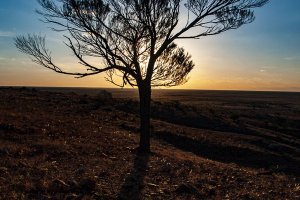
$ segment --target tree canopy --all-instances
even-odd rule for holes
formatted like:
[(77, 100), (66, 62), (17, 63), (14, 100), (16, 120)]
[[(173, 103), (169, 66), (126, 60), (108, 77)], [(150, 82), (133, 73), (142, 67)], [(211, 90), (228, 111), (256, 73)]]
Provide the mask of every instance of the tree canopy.
[[(215, 35), (231, 29), (235, 29), (254, 20), (253, 8), (263, 6), (268, 0), (37, 0), (42, 8), (37, 11), (43, 18), (44, 22), (53, 24), (53, 30), (65, 32), (66, 44), (72, 51), (82, 65), (86, 68), (87, 72), (72, 72), (66, 71), (54, 63), (50, 53), (45, 44), (45, 38), (37, 35), (20, 36), (16, 38), (16, 46), (22, 51), (32, 56), (36, 63), (60, 73), (83, 77), (100, 73), (106, 71), (108, 81), (121, 86), (128, 84), (132, 86), (137, 86), (139, 81), (146, 80), (153, 86), (176, 86), (186, 82), (188, 73), (193, 69), (194, 65), (190, 55), (173, 42), (177, 39), (196, 39), (206, 36)], [(90, 63), (88, 57), (100, 58), (98, 66)], [(122, 77), (122, 83), (117, 83), (114, 78), (115, 73)]]

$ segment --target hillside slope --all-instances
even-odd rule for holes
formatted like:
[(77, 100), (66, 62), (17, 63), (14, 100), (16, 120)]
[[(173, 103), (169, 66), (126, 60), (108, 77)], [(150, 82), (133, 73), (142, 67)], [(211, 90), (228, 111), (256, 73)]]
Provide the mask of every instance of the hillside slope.
[(259, 136), (243, 135), (228, 131), (209, 130), (178, 125), (158, 120), (153, 120), (154, 129), (152, 143), (152, 153), (148, 155), (138, 155), (135, 149), (138, 143), (138, 119), (137, 115), (117, 109), (120, 101), (114, 100), (114, 104), (107, 99), (101, 97), (40, 91), (25, 89), (9, 89), (1, 88), (0, 96), (0, 199), (300, 199), (299, 170), (299, 155), (296, 146), (290, 156), (264, 148), (270, 144), (259, 144)]

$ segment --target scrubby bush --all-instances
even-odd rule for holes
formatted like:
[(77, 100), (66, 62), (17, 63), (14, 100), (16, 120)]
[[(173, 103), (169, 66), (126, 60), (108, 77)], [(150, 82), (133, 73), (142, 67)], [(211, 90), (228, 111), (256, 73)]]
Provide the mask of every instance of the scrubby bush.
[(109, 92), (105, 90), (101, 90), (96, 96), (96, 99), (100, 101), (101, 102), (111, 102), (113, 99), (112, 94)]

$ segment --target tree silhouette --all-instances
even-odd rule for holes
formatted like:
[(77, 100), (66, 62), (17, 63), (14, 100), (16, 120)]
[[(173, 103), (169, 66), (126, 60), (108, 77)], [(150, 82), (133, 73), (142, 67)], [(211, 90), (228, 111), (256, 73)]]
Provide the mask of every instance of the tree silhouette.
[[(37, 35), (19, 36), (15, 39), (15, 45), (21, 51), (31, 56), (34, 62), (61, 74), (73, 75), (77, 77), (84, 77), (106, 72), (106, 80), (122, 87), (128, 84), (133, 87), (137, 87), (139, 91), (140, 105), (140, 151), (150, 151), (150, 112), (151, 88), (158, 86), (176, 86), (186, 82), (188, 73), (193, 69), (194, 65), (189, 54), (173, 42), (178, 39), (196, 39), (206, 36), (216, 35), (228, 30), (237, 28), (254, 20), (253, 8), (260, 7), (266, 4), (269, 0), (37, 0), (41, 7), (37, 12), (43, 17), (43, 22), (53, 24), (53, 31), (64, 32), (66, 40), (65, 44), (69, 47), (86, 71), (74, 72), (66, 71), (53, 62), (51, 55), (45, 44), (45, 37)], [(90, 57), (99, 58), (99, 65), (94, 65), (89, 62)]]

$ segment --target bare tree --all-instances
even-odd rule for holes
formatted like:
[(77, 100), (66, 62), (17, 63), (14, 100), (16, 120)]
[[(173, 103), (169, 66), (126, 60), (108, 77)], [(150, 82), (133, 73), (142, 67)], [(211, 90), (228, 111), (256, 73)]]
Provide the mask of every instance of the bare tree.
[[(122, 87), (128, 84), (133, 87), (137, 87), (139, 91), (140, 105), (140, 151), (150, 151), (150, 112), (151, 88), (158, 86), (176, 86), (186, 82), (188, 73), (193, 69), (194, 65), (189, 54), (173, 42), (178, 39), (196, 39), (206, 36), (216, 35), (231, 29), (236, 29), (244, 24), (251, 23), (254, 19), (253, 8), (260, 7), (266, 4), (269, 0), (37, 0), (41, 7), (37, 12), (43, 17), (44, 22), (53, 24), (53, 31), (64, 32), (66, 40), (65, 44), (69, 47), (86, 71), (82, 72), (74, 72), (66, 71), (54, 63), (48, 50), (45, 45), (45, 38), (38, 35), (19, 36), (15, 40), (16, 47), (21, 51), (31, 56), (35, 62), (58, 73), (83, 77), (98, 74), (103, 72), (107, 73), (106, 80)], [(89, 62), (90, 57), (99, 58), (99, 65), (94, 65)]]

